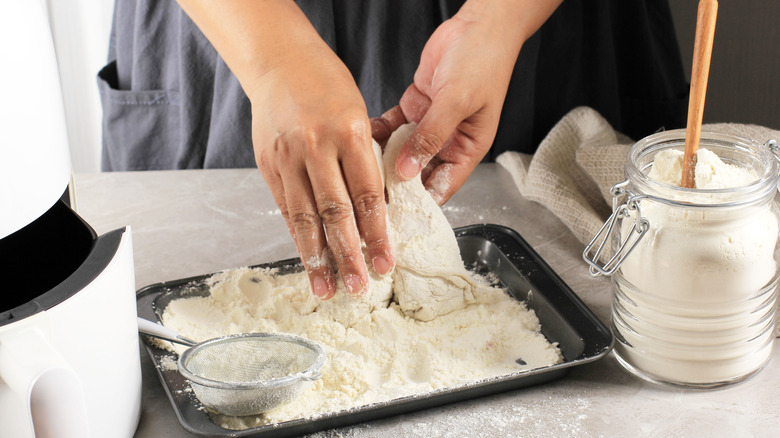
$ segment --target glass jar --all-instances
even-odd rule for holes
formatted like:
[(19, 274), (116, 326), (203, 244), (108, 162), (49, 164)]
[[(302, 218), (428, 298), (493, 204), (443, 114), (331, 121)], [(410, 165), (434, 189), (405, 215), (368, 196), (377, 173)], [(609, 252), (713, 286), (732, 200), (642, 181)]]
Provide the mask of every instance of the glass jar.
[(615, 352), (617, 359), (626, 369), (644, 379), (657, 383), (699, 388), (714, 388), (739, 382), (763, 369), (771, 356), (776, 329), (776, 309), (779, 259), (778, 226), (780, 215), (777, 205), (778, 172), (777, 145), (773, 140), (764, 144), (730, 135), (702, 132), (700, 147), (711, 150), (725, 163), (752, 170), (759, 178), (746, 185), (723, 189), (692, 189), (669, 185), (647, 177), (656, 155), (666, 149), (684, 150), (685, 130), (673, 130), (650, 135), (632, 146), (625, 168), (627, 180), (612, 187), (613, 214), (583, 253), (593, 275), (612, 275), (612, 328), (616, 339)]

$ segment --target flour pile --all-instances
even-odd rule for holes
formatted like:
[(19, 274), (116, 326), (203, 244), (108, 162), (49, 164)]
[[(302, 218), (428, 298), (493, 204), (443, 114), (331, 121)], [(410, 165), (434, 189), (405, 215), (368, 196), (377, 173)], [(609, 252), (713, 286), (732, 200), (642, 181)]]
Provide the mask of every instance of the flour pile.
[[(695, 175), (695, 189), (719, 189), (744, 186), (758, 179), (758, 175), (752, 170), (724, 163), (715, 153), (703, 147), (696, 152), (697, 160), (694, 171)], [(672, 149), (661, 150), (655, 157), (653, 166), (648, 175), (652, 179), (674, 186), (680, 186), (682, 174), (683, 151)]]
[(560, 363), (562, 357), (556, 345), (550, 344), (541, 333), (539, 319), (525, 305), (464, 267), (453, 231), (440, 209), (423, 187), (419, 178), (404, 182), (397, 178), (393, 164), (400, 148), (415, 128), (409, 124), (394, 133), (385, 150), (384, 165), (389, 201), (388, 212), (396, 253), (396, 268), (392, 274), (380, 276), (373, 272), (366, 292), (359, 298), (348, 297), (340, 280), (336, 295), (325, 303), (312, 295), (305, 272), (282, 275), (273, 270), (242, 268), (219, 273), (209, 278), (210, 296), (175, 300), (167, 306), (163, 319), (165, 325), (192, 339), (204, 340), (228, 334), (252, 332), (280, 332), (298, 334), (319, 343), (328, 355), (320, 378), (311, 389), (293, 402), (260, 416), (240, 418), (212, 415), (216, 422), (226, 428), (243, 429), (300, 418), (313, 418), (322, 415), (516, 372)]

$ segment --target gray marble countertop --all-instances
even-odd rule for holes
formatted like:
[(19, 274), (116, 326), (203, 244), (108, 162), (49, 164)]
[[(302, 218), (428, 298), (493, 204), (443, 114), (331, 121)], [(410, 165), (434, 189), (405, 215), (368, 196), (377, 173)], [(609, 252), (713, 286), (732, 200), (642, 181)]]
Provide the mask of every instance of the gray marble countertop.
[[(564, 437), (682, 437), (713, 436), (746, 437), (777, 436), (780, 431), (780, 361), (776, 352), (766, 368), (752, 379), (726, 389), (703, 391), (672, 389), (647, 383), (625, 372), (613, 356), (573, 368), (565, 377), (542, 385), (315, 434), (319, 437), (492, 437), (505, 436)], [(136, 289), (154, 283), (204, 274), (228, 268), (258, 264), (298, 256), (280, 213), (257, 169), (233, 169), (85, 174), (76, 175), (77, 211), (101, 234), (129, 224), (133, 234)], [(453, 227), (483, 223), (506, 225), (520, 233), (604, 323), (608, 322), (610, 309), (610, 281), (591, 278), (580, 256), (582, 247), (564, 225), (543, 207), (520, 197), (507, 172), (495, 164), (481, 164), (462, 188), (443, 209)], [(143, 351), (142, 355), (143, 383), (142, 413), (136, 438), (192, 437), (181, 427), (157, 377), (153, 365)]]

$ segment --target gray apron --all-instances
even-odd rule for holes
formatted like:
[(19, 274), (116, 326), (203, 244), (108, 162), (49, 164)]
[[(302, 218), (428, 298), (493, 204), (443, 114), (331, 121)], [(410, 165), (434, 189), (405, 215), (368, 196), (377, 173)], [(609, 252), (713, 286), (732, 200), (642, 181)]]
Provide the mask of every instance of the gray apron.
[[(107, 64), (97, 75), (103, 110), (102, 168), (108, 171), (202, 168), (255, 167), (251, 137), (251, 106), (238, 81), (201, 32), (173, 0), (116, 0)], [(572, 0), (564, 2), (542, 28), (524, 44), (511, 80), (493, 147), (485, 158), (488, 162), (507, 149), (532, 153), (553, 125), (575, 106), (587, 105), (597, 110), (618, 130), (638, 139), (660, 129), (684, 127), (688, 87), (683, 70), (667, 0)], [(301, 0), (297, 2), (322, 37), (349, 68), (365, 100), (370, 117), (377, 116), (396, 104), (411, 82), (426, 40), (441, 22), (455, 14), (464, 0)]]

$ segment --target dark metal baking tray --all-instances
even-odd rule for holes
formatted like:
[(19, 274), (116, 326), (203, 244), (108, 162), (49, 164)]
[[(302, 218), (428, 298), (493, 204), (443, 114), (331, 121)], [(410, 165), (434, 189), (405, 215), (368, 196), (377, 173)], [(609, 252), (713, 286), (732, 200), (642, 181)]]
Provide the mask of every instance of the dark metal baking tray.
[[(495, 225), (473, 225), (455, 229), (463, 260), (468, 268), (484, 274), (489, 273), (518, 300), (526, 302), (527, 306), (535, 311), (542, 325), (542, 332), (550, 342), (557, 342), (564, 358), (563, 363), (490, 378), (427, 393), (405, 397), (329, 414), (312, 419), (300, 419), (243, 430), (227, 430), (215, 424), (189, 389), (186, 381), (176, 370), (167, 370), (160, 366), (164, 357), (173, 353), (158, 348), (146, 338), (144, 344), (180, 422), (186, 430), (200, 436), (237, 437), (294, 436), (363, 422), (543, 383), (562, 377), (571, 367), (594, 361), (607, 355), (612, 348), (614, 339), (610, 331), (524, 240), (517, 232), (506, 227)], [(170, 301), (185, 296), (208, 295), (208, 289), (204, 282), (211, 274), (151, 285), (137, 291), (138, 315), (155, 321)], [(302, 269), (299, 259), (290, 259), (258, 266), (279, 268), (282, 273), (298, 271)]]

